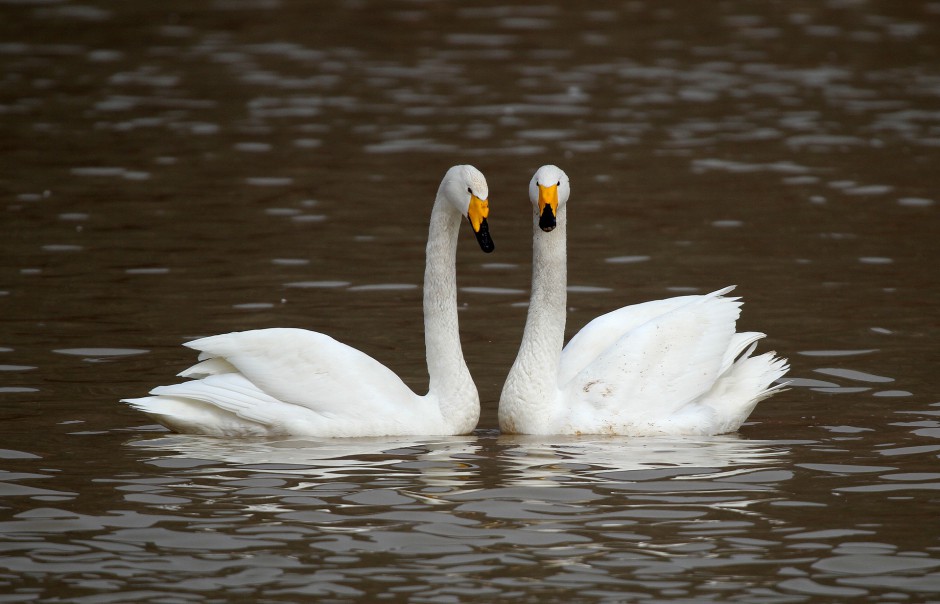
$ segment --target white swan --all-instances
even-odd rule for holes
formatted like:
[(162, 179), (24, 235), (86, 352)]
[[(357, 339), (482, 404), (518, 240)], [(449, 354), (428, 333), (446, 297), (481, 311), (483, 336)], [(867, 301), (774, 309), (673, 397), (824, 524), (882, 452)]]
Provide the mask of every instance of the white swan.
[(624, 307), (590, 321), (562, 350), (566, 310), (566, 205), (570, 192), (569, 178), (561, 169), (550, 165), (539, 168), (529, 186), (529, 197), (535, 207), (531, 300), (520, 350), (503, 387), (499, 403), (499, 422), (502, 432), (537, 434), (707, 435), (733, 432), (742, 424), (757, 403), (783, 387), (770, 385), (788, 370), (785, 359), (775, 358), (773, 353), (750, 357), (761, 332), (734, 333), (741, 303), (735, 298), (722, 297), (733, 288), (729, 287), (706, 295), (683, 296)]
[(326, 335), (301, 329), (277, 328), (230, 333), (198, 339), (185, 345), (200, 351), (199, 363), (179, 374), (195, 380), (153, 389), (148, 397), (123, 401), (177, 432), (224, 436), (275, 436), (284, 435), (338, 437), (406, 435), (452, 435), (469, 433), (476, 427), (480, 411), (479, 396), (463, 357), (458, 332), (455, 265), (458, 229), (463, 216), (467, 216), (484, 253), (494, 249), (488, 230), (488, 187), (483, 174), (467, 164), (449, 168), (441, 184), (431, 213), (424, 285), (424, 305), (426, 355), (430, 379), (429, 392), (423, 396), (415, 395), (396, 374), (373, 358)]

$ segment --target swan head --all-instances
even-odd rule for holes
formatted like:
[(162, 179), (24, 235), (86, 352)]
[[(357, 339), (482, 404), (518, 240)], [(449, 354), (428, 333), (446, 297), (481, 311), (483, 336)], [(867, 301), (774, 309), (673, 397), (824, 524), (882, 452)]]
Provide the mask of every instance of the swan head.
[(485, 178), (479, 170), (470, 165), (458, 165), (449, 169), (441, 184), (438, 196), (450, 204), (452, 208), (462, 216), (467, 216), (473, 231), (482, 250), (487, 253), (493, 252), (495, 246), (488, 230), (487, 219), (489, 211), (488, 202), (488, 186)]
[(552, 231), (555, 227), (559, 208), (564, 207), (568, 200), (570, 193), (569, 179), (563, 170), (553, 165), (544, 165), (536, 171), (529, 185), (529, 196), (539, 219), (539, 227), (546, 232)]

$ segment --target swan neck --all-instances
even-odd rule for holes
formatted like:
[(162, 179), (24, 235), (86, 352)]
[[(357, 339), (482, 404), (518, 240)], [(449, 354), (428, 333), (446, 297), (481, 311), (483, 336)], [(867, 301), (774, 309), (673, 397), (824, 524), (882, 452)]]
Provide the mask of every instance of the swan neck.
[[(423, 305), (425, 326), (426, 356), (429, 375), (429, 396), (438, 399), (444, 422), (456, 422), (458, 431), (470, 432), (475, 426), (479, 415), (479, 401), (477, 393), (463, 356), (460, 341), (457, 308), (456, 275), (456, 258), (457, 238), (461, 220), (461, 215), (448, 210), (447, 202), (439, 195), (432, 211), (427, 247)], [(463, 424), (470, 424), (465, 430)]]
[(525, 357), (532, 364), (542, 368), (542, 373), (549, 372), (553, 377), (558, 368), (564, 341), (567, 299), (567, 268), (565, 207), (561, 207), (556, 218), (557, 227), (551, 232), (543, 232), (538, 225), (538, 218), (534, 220), (532, 283), (531, 297), (519, 357)]
[(525, 327), (519, 351), (502, 391), (499, 404), (499, 426), (506, 433), (543, 433), (558, 411), (559, 397), (558, 375), (564, 338), (567, 299), (566, 292), (567, 269), (565, 209), (561, 207), (556, 218), (556, 229), (547, 233), (540, 230), (538, 215), (533, 220), (533, 256), (532, 289)]

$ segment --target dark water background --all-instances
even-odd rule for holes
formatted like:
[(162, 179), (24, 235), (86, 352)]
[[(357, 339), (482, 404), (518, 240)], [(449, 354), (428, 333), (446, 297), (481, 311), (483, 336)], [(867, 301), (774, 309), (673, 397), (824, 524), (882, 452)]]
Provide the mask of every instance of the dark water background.
[[(940, 602), (940, 398), (937, 387), (940, 146), (940, 1), (849, 0), (777, 2), (483, 2), (229, 0), (156, 2), (0, 0), (0, 602), (460, 601), (577, 602)], [(571, 176), (569, 334), (601, 312), (629, 303), (736, 284), (746, 302), (740, 328), (769, 333), (762, 346), (791, 358), (793, 389), (762, 403), (739, 434), (705, 439), (504, 438), (496, 431), (496, 400), (521, 336), (530, 275), (528, 179), (543, 163), (557, 163)], [(116, 401), (165, 383), (193, 360), (180, 343), (197, 336), (249, 328), (295, 326), (324, 331), (377, 357), (419, 390), (426, 388), (420, 293), (430, 203), (447, 166), (474, 163), (489, 178), (494, 255), (484, 257), (467, 231), (459, 244), (458, 273), (464, 351), (484, 402), (479, 431), (468, 437), (346, 441), (232, 441), (171, 435)]]

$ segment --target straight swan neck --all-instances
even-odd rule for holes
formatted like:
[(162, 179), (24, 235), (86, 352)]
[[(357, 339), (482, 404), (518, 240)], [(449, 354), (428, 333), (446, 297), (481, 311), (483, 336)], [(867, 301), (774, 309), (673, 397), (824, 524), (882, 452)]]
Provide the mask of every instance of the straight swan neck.
[(538, 215), (533, 219), (533, 250), (532, 289), (525, 327), (518, 354), (508, 376), (500, 399), (499, 412), (500, 427), (504, 431), (514, 434), (516, 425), (532, 426), (549, 420), (558, 397), (558, 384), (557, 379), (564, 340), (567, 298), (566, 208), (560, 206), (556, 220), (556, 228), (550, 232), (540, 230)]

